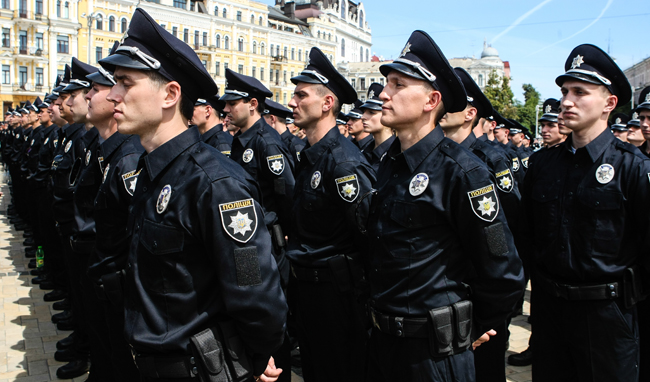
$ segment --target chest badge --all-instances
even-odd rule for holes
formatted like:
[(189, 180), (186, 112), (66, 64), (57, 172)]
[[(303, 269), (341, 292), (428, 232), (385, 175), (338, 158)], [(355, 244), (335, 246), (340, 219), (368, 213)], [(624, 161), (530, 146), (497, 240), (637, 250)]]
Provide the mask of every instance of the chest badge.
[(109, 163), (104, 170), (103, 174), (103, 178), (102, 182), (103, 184), (106, 180), (110, 167), (110, 163)]
[(254, 154), (253, 150), (249, 148), (244, 151), (242, 158), (244, 162), (245, 163), (249, 163), (253, 158)]
[(513, 161), (512, 166), (513, 171), (516, 172), (518, 171), (520, 167), (519, 158), (515, 157), (512, 161)]
[(497, 182), (497, 186), (501, 191), (509, 193), (512, 190), (513, 186), (513, 180), (509, 169), (496, 173), (495, 175)]
[(35, 139), (32, 139), (30, 145), (31, 146), (33, 146), (35, 141)]
[(57, 140), (53, 140), (53, 144), (56, 149), (58, 146), (58, 138)]
[(28, 137), (26, 134), (24, 137), (24, 138), (25, 143), (28, 139)]
[(499, 203), (494, 185), (491, 184), (485, 187), (468, 192), (468, 195), (472, 209), (476, 216), (485, 221), (492, 222), (496, 217), (499, 211)]
[(339, 194), (344, 201), (352, 203), (357, 198), (359, 189), (359, 185), (358, 180), (356, 174), (352, 175), (335, 179), (337, 185), (337, 189)]
[(529, 157), (527, 157), (522, 159), (522, 164), (527, 170), (528, 166)]
[(267, 163), (269, 168), (273, 174), (278, 175), (282, 174), (284, 170), (285, 166), (284, 156), (281, 154), (277, 155), (267, 157)]
[(65, 154), (66, 152), (67, 154), (70, 149), (72, 144), (72, 141), (68, 141), (64, 149)]
[(90, 162), (91, 158), (91, 152), (89, 149), (86, 154), (85, 161), (85, 165), (88, 166)]
[(254, 201), (252, 198), (218, 205), (221, 217), (223, 229), (231, 238), (238, 242), (245, 243), (249, 241), (256, 231), (257, 225), (257, 218), (255, 209)]
[(427, 174), (423, 173), (419, 173), (413, 177), (410, 183), (409, 191), (412, 196), (418, 196), (422, 194), (426, 189), (429, 183), (429, 178)]
[(598, 167), (598, 168), (595, 175), (598, 182), (602, 184), (606, 184), (610, 182), (614, 177), (615, 173), (615, 171), (612, 165), (608, 164), (603, 164)]
[(50, 137), (46, 138), (43, 144), (43, 145), (47, 145), (48, 141), (49, 143), (49, 138)]
[(299, 151), (296, 152), (296, 157), (299, 163), (301, 160), (301, 152)]
[(311, 180), (311, 187), (312, 189), (316, 189), (319, 185), (321, 181), (322, 177), (321, 173), (318, 171), (317, 171), (313, 173)]
[(170, 185), (165, 185), (162, 189), (158, 197), (157, 201), (156, 210), (158, 214), (161, 214), (167, 209), (171, 195), (172, 191), (172, 189)]
[[(134, 170), (126, 173), (122, 175), (123, 182), (126, 190), (131, 196), (133, 196), (136, 188), (138, 177), (142, 169), (138, 170)], [(171, 186), (168, 191), (171, 193)], [(167, 203), (165, 201), (165, 209)], [(165, 186), (166, 188), (170, 186)], [(159, 203), (160, 206), (160, 200)], [(163, 189), (164, 192), (164, 187)], [(161, 194), (162, 196), (162, 191)]]

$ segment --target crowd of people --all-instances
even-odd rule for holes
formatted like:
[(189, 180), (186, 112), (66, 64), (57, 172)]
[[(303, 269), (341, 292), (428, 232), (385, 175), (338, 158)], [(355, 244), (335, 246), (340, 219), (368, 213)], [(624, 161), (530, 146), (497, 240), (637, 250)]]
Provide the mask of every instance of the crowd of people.
[[(627, 79), (613, 60), (598, 47), (584, 43), (573, 50), (556, 80), (559, 98), (545, 100), (540, 121), (543, 146), (534, 150), (528, 128), (499, 114), (466, 70), (452, 67), (428, 33), (414, 31), (397, 59), (380, 65), (387, 84), (372, 83), (364, 100), (318, 48), (311, 48), (307, 67), (290, 81), (296, 86), (288, 108), (271, 100), (272, 94), (258, 79), (227, 69), (227, 85), (221, 92), (193, 50), (138, 7), (126, 35), (95, 68), (74, 57), (49, 94), (7, 110), (0, 137), (2, 160), (9, 172), (12, 203), (7, 214), (23, 236), (34, 279), (58, 313), (51, 317), (59, 330), (73, 332), (57, 343), (58, 377), (65, 380), (89, 373), (87, 381), (291, 381), (291, 366), (299, 361), (305, 381), (505, 381), (510, 319), (522, 313), (524, 289), (532, 284), (531, 321), (534, 334), (526, 351), (508, 357), (510, 365), (531, 365), (534, 381), (647, 381), (647, 289), (650, 194), (650, 88), (643, 90), (638, 106), (628, 114), (611, 114), (633, 98)], [(45, 253), (42, 268), (34, 257)]]

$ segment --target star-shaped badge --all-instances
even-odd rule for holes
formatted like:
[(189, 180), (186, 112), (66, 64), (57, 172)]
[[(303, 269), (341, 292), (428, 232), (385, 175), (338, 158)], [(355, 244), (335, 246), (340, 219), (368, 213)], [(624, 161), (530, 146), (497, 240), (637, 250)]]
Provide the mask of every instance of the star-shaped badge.
[(501, 177), (500, 184), (501, 188), (507, 190), (511, 188), (512, 186), (512, 182), (510, 178), (508, 177), (503, 177), (502, 179)]
[(407, 42), (407, 43), (403, 49), (400, 55), (400, 57), (404, 57), (406, 54), (410, 52), (411, 43), (409, 42)]
[(231, 223), (228, 227), (232, 228), (234, 231), (233, 235), (240, 234), (244, 236), (247, 231), (252, 231), (251, 226), (254, 220), (249, 219), (248, 213), (243, 214), (238, 211), (236, 215), (231, 217)]
[(650, 102), (650, 93), (648, 93), (645, 98), (645, 102)]
[(485, 215), (489, 216), (491, 213), (496, 211), (494, 207), (496, 204), (492, 199), (491, 197), (484, 197), (483, 199), (479, 201), (478, 210), (484, 217)]
[(349, 184), (345, 184), (342, 188), (342, 192), (343, 196), (351, 200), (356, 193), (356, 189), (352, 184), (348, 183)]
[(573, 59), (571, 67), (573, 69), (580, 67), (583, 62), (584, 64), (583, 56), (579, 55), (578, 55)]
[(374, 90), (371, 90), (368, 95), (369, 100), (370, 99), (374, 98), (375, 94)]
[(275, 160), (277, 161), (273, 161), (272, 165), (271, 165), (273, 172), (278, 173), (280, 173), (283, 167), (283, 165), (281, 161), (279, 160)]
[(550, 113), (551, 109), (551, 105), (547, 105), (545, 109), (545, 113)]

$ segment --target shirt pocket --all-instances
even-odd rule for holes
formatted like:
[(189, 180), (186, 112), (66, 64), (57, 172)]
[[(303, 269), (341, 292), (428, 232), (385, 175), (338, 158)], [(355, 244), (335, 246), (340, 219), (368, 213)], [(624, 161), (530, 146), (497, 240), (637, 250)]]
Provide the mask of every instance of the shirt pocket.
[(140, 276), (143, 285), (151, 291), (159, 293), (180, 293), (192, 291), (193, 286), (191, 277), (186, 266), (187, 262), (185, 258), (191, 255), (184, 252), (185, 238), (183, 230), (176, 227), (158, 223), (145, 219), (142, 224), (139, 240), (141, 251), (138, 257)]
[(575, 217), (578, 219), (576, 228), (587, 238), (591, 237), (594, 253), (608, 256), (613, 255), (617, 255), (623, 233), (625, 213), (623, 209), (623, 195), (619, 192), (595, 188), (585, 188), (578, 191), (578, 199), (580, 203), (580, 207)]
[(533, 188), (531, 195), (533, 202), (533, 214), (534, 224), (537, 228), (535, 231), (535, 236), (537, 239), (537, 244), (547, 243), (547, 240), (555, 237), (560, 227), (561, 212), (560, 211), (560, 186), (547, 183)]
[(436, 225), (440, 222), (440, 219), (430, 205), (422, 203), (415, 203), (404, 201), (393, 201), (385, 212), (389, 219), (385, 219), (379, 236), (381, 240), (393, 257), (398, 258), (410, 258), (415, 259), (426, 258), (435, 254), (440, 247), (438, 242), (435, 238)]
[(338, 224), (342, 223), (340, 216), (343, 215), (339, 207), (329, 202), (325, 195), (311, 191), (304, 191), (302, 195), (301, 207), (306, 213), (301, 214), (303, 219), (302, 225), (301, 229), (321, 235), (327, 232), (332, 232)]

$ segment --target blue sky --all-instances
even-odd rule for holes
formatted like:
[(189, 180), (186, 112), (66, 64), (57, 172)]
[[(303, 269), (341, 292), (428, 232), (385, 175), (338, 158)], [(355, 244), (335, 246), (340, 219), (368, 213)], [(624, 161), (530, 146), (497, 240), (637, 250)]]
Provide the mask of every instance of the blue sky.
[[(650, 0), (595, 0), (585, 1), (555, 0), (517, 1), (511, 0), (491, 1), (461, 0), (457, 1), (423, 0), (364, 0), (368, 21), (372, 30), (373, 43), (372, 52), (387, 59), (396, 58), (413, 30), (421, 29), (430, 34), (448, 58), (471, 56), (480, 57), (484, 39), (497, 49), (502, 60), (511, 62), (512, 88), (516, 98), (523, 101), (522, 84), (530, 83), (542, 94), (542, 98), (560, 98), (559, 89), (553, 80), (564, 71), (564, 63), (573, 48), (581, 43), (592, 43), (611, 53), (621, 68), (625, 69), (650, 56)], [(274, 0), (262, 0), (269, 4), (274, 4)]]

